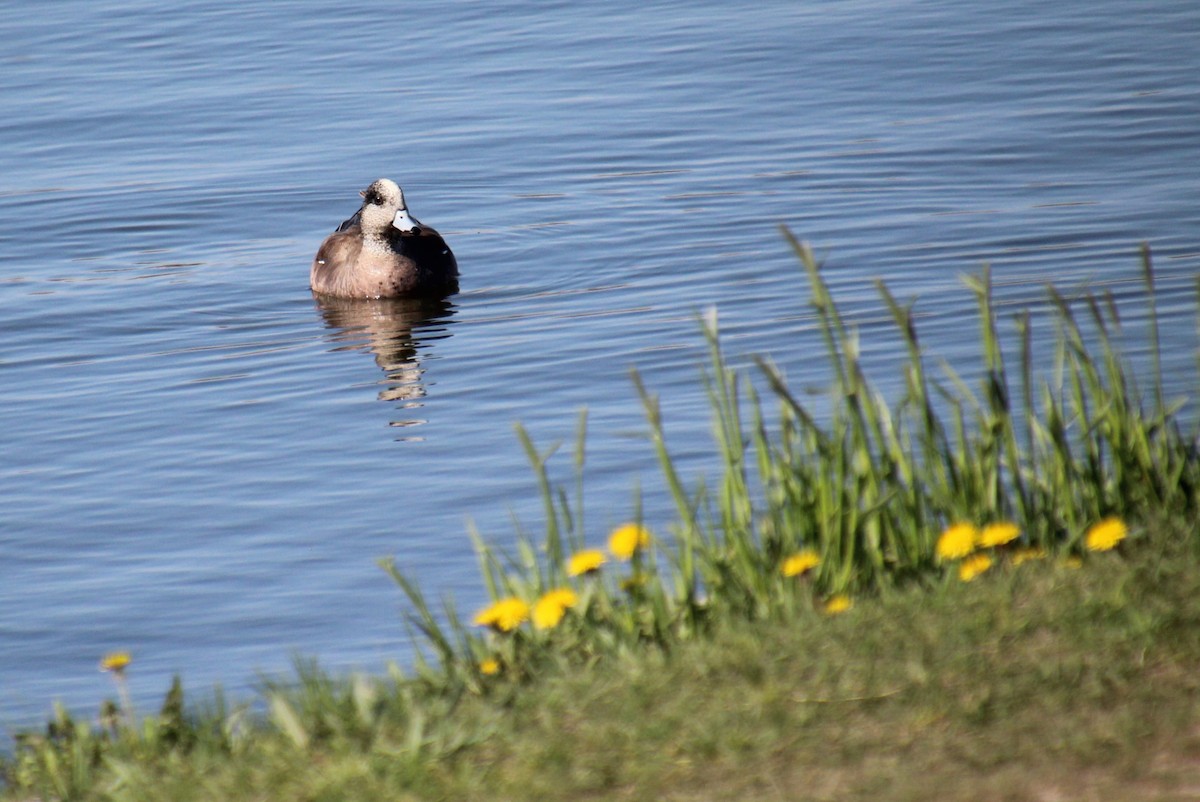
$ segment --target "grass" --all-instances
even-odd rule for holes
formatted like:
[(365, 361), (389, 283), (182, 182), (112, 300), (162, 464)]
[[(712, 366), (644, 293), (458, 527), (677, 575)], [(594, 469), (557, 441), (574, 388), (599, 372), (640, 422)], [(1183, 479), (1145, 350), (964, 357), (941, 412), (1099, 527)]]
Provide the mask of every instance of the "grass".
[(799, 626), (774, 621), (715, 631), (712, 639), (692, 642), (671, 657), (623, 662), (610, 672), (561, 679), (516, 708), (518, 738), (489, 747), (483, 784), (459, 789), (467, 796), (501, 788), (500, 796), (548, 799), (590, 794), (622, 798), (929, 799), (983, 799), (1078, 798), (1088, 785), (1113, 799), (1175, 792), (1200, 779), (1197, 685), (1192, 666), (1200, 646), (1192, 553), (1159, 553), (1128, 564), (1115, 556), (1090, 561), (1083, 572), (1048, 562), (993, 576), (979, 585), (953, 584), (932, 593), (910, 587), (835, 618), (814, 616)]
[[(1200, 578), (1194, 532), (1154, 526), (1135, 553), (1090, 555), (1080, 570), (1049, 559), (991, 573), (977, 582), (892, 590), (832, 618), (810, 611), (796, 620), (719, 627), (671, 652), (630, 653), (588, 666), (565, 664), (546, 669), (536, 682), (500, 682), (484, 694), (464, 694), (446, 714), (459, 738), (440, 742), (404, 716), (403, 692), (387, 681), (370, 692), (310, 672), (290, 697), (309, 736), (298, 742), (286, 726), (269, 727), (222, 748), (200, 740), (187, 749), (140, 752), (130, 744), (114, 750), (78, 799), (357, 799), (831, 799), (1020, 799), (1179, 799), (1195, 793), (1200, 776)], [(55, 794), (29, 789), (15, 798), (57, 798)], [(375, 692), (379, 708), (361, 701)]]
[[(20, 799), (234, 799), (561, 798), (568, 795), (628, 798), (926, 798), (934, 786), (939, 798), (1100, 798), (1180, 794), (1200, 782), (1194, 665), (1200, 653), (1200, 575), (1196, 526), (1200, 469), (1195, 434), (1184, 434), (1162, 390), (1150, 255), (1143, 253), (1154, 393), (1145, 399), (1117, 345), (1124, 333), (1111, 298), (1048, 292), (1058, 346), (1047, 367), (1034, 359), (1030, 315), (1017, 316), (1011, 340), (999, 334), (987, 272), (967, 282), (977, 301), (982, 364), (977, 392), (951, 370), (929, 371), (910, 309), (878, 286), (905, 353), (903, 396), (888, 402), (876, 391), (859, 363), (857, 334), (838, 312), (809, 249), (789, 237), (808, 278), (830, 364), (830, 413), (818, 421), (768, 360), (758, 361), (769, 402), (723, 358), (714, 314), (702, 322), (712, 359), (705, 374), (723, 472), (709, 485), (685, 487), (672, 459), (656, 397), (634, 376), (677, 517), (667, 537), (647, 530), (638, 511), (603, 544), (594, 543), (581, 513), (587, 417), (581, 415), (571, 487), (552, 484), (546, 467), (557, 447), (541, 451), (519, 427), (544, 502), (545, 530), (538, 542), (523, 534), (513, 555), (501, 553), (471, 533), (493, 605), (469, 619), (431, 609), (416, 582), (382, 561), (412, 605), (411, 623), (427, 647), (411, 671), (380, 677), (329, 678), (314, 665), (299, 665), (295, 682), (269, 685), (259, 700), (264, 716), (217, 699), (208, 709), (185, 711), (177, 682), (159, 714), (134, 719), (128, 705), (111, 704), (99, 729), (60, 712), (44, 733), (26, 733), (0, 768), (9, 796)], [(1015, 365), (1001, 345), (1016, 342)]]

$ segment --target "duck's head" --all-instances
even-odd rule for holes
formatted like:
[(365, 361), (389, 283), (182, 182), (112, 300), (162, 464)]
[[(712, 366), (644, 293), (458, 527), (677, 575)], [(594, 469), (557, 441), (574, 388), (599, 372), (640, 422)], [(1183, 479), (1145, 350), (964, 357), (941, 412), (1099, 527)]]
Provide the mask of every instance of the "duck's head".
[(405, 233), (420, 233), (419, 224), (408, 213), (402, 189), (394, 181), (381, 177), (360, 193), (364, 200), (361, 212), (362, 225), (365, 231), (382, 232), (390, 225)]

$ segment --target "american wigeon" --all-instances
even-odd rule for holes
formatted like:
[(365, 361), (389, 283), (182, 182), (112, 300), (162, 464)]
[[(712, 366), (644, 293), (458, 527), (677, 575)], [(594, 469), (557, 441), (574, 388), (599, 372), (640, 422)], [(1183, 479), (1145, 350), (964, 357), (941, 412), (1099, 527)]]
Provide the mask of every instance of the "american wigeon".
[(408, 213), (402, 190), (390, 179), (378, 179), (362, 192), (363, 202), (359, 210), (324, 240), (313, 261), (310, 273), (310, 284), (313, 291), (326, 295), (354, 298), (376, 298), (406, 296), (445, 296), (457, 291), (458, 270), (456, 260), (448, 245), (436, 230), (419, 222)]

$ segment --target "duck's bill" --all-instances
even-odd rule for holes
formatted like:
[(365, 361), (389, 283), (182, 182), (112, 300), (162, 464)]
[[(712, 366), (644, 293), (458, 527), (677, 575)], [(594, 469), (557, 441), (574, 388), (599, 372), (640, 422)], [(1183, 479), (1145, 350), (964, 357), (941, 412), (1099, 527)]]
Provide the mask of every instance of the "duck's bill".
[(418, 235), (421, 233), (421, 224), (408, 213), (407, 209), (401, 209), (396, 212), (393, 221), (393, 226), (403, 233)]

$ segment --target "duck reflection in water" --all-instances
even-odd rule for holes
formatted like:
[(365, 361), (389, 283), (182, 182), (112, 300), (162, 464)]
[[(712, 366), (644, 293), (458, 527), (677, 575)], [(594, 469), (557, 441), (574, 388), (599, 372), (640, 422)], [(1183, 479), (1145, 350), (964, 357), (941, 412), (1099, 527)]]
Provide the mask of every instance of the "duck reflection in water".
[[(385, 377), (378, 382), (383, 386), (378, 395), (379, 400), (398, 403), (400, 409), (409, 410), (422, 407), (426, 392), (422, 379), (423, 370), (420, 363), (420, 352), (429, 342), (450, 336), (447, 325), (454, 313), (454, 305), (447, 299), (408, 298), (353, 299), (314, 295), (315, 302), (330, 330), (328, 337), (335, 346), (334, 350), (370, 350)], [(417, 419), (392, 421), (392, 426), (403, 427), (418, 425), (425, 421)]]

